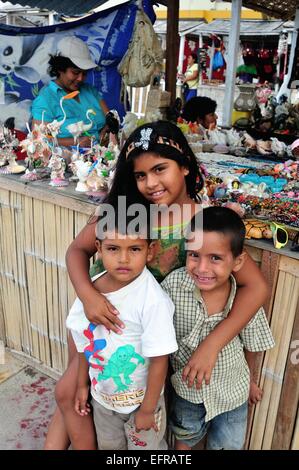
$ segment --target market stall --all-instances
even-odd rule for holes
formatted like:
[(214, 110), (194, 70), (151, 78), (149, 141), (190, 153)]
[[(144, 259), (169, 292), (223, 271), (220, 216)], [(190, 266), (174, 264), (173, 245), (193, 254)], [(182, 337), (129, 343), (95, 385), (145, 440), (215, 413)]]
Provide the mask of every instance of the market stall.
[(245, 218), (246, 231), (247, 235), (246, 248), (253, 258), (258, 263), (270, 286), (271, 296), (265, 307), (267, 315), (276, 344), (275, 349), (259, 355), (259, 362), (256, 374), (264, 391), (263, 399), (250, 414), (246, 448), (251, 449), (299, 449), (298, 426), (299, 372), (298, 368), (299, 282), (299, 247), (298, 243), (299, 225), (299, 192), (299, 163), (289, 147), (284, 144), (280, 147), (276, 138), (268, 142), (268, 151), (264, 146), (266, 141), (255, 141), (247, 134), (240, 135), (233, 130), (222, 133), (218, 131), (207, 132), (205, 136), (209, 140), (201, 140), (190, 123), (189, 131), (181, 124), (206, 176), (206, 182), (202, 197), (206, 203), (219, 205), (238, 204)]
[[(200, 77), (197, 94), (199, 96), (207, 96), (218, 101), (219, 124), (223, 122), (223, 114), (224, 100), (227, 90), (225, 85), (226, 67), (229, 67), (232, 58), (228, 40), (230, 31), (235, 29), (230, 20), (217, 19), (207, 24), (203, 22), (184, 30), (180, 31), (180, 52), (178, 69), (185, 72), (186, 68), (186, 59), (191, 52), (197, 52)], [(287, 22), (275, 20), (240, 20), (240, 38), (236, 39), (238, 47), (235, 70), (239, 67), (255, 70), (255, 74), (245, 80), (251, 82), (253, 78), (260, 83), (268, 82), (272, 83), (281, 82), (285, 73), (288, 57), (288, 33), (291, 40), (292, 22)], [(232, 96), (233, 102), (238, 95), (239, 91), (235, 89)], [(244, 73), (240, 78), (245, 77)]]

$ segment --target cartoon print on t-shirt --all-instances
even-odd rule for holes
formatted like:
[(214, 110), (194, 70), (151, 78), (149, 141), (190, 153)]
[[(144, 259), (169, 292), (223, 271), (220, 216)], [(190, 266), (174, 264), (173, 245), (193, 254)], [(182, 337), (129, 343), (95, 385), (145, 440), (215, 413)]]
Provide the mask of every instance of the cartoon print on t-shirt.
[[(90, 366), (91, 367), (96, 369), (103, 370), (103, 365), (100, 364), (100, 361), (104, 361), (104, 358), (98, 354), (101, 351), (105, 348), (107, 343), (105, 339), (98, 339), (94, 340), (94, 336), (93, 332), (97, 325), (90, 323), (87, 329), (83, 331), (84, 335), (89, 341), (89, 345), (84, 348), (84, 354)], [(94, 359), (95, 363), (91, 361)]]
[[(107, 364), (103, 367), (103, 371), (98, 376), (98, 381), (107, 380), (111, 378), (114, 382), (117, 387), (114, 393), (126, 391), (130, 388), (128, 387), (132, 382), (130, 376), (135, 370), (139, 364), (145, 365), (145, 360), (142, 356), (135, 352), (135, 348), (131, 345), (125, 345), (118, 348), (112, 355)], [(137, 365), (135, 362), (131, 362), (131, 359), (137, 359)], [(121, 379), (121, 375), (123, 375), (123, 382)], [(95, 385), (95, 379), (92, 384)]]

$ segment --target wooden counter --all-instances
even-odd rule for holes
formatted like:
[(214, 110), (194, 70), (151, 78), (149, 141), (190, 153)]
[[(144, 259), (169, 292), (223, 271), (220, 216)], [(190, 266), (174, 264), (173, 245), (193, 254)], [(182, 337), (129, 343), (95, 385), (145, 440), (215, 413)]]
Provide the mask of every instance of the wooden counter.
[[(87, 196), (76, 192), (73, 184), (65, 188), (52, 188), (46, 181), (23, 183), (18, 176), (0, 176), (0, 273), (1, 277), (0, 294), (0, 337), (8, 347), (38, 360), (43, 364), (59, 372), (64, 371), (67, 361), (67, 353), (65, 319), (69, 309), (75, 297), (75, 292), (68, 278), (65, 262), (66, 249), (94, 211), (95, 205), (87, 200)], [(271, 295), (265, 308), (277, 346), (265, 355), (260, 353), (256, 375), (264, 390), (264, 398), (251, 414), (248, 428), (247, 449), (299, 449), (299, 415), (298, 410), (299, 388), (299, 254), (286, 249), (276, 250), (270, 241), (250, 241), (246, 243), (249, 252), (260, 266), (270, 285)]]
[(8, 347), (25, 353), (57, 371), (62, 372), (66, 367), (67, 355), (65, 320), (68, 311), (75, 297), (75, 292), (68, 278), (65, 261), (66, 249), (94, 211), (95, 205), (87, 201), (87, 196), (76, 192), (74, 183), (68, 187), (56, 188), (49, 186), (47, 181), (22, 182), (18, 176), (0, 176), (0, 208), (1, 212), (0, 227), (0, 272), (1, 276), (0, 299), (0, 327), (2, 322), (1, 335)]

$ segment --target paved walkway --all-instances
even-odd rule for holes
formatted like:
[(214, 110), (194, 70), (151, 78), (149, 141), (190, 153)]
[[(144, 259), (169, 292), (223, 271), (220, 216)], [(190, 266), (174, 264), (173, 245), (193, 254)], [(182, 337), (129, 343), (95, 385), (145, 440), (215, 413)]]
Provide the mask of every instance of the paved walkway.
[[(54, 398), (54, 390), (56, 381), (45, 373), (39, 368), (28, 364), (28, 362), (9, 352), (5, 351), (5, 357), (3, 362), (0, 354), (0, 450), (42, 450), (48, 426), (56, 405)], [(204, 447), (200, 443), (195, 449), (201, 449)]]
[(54, 394), (55, 380), (42, 372), (33, 366), (28, 366), (27, 363), (8, 352), (5, 352), (5, 357), (4, 364), (0, 364), (0, 450), (14, 450), (18, 449), (29, 450), (39, 450), (43, 449), (43, 445), (48, 425), (55, 407)]

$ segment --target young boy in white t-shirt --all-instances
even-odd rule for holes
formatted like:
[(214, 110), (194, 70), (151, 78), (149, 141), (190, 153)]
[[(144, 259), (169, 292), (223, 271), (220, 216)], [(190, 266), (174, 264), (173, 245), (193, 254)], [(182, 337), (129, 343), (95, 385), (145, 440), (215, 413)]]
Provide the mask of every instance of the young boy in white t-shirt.
[[(167, 445), (163, 438), (166, 426), (166, 421), (163, 389), (168, 366), (168, 355), (177, 350), (177, 346), (173, 322), (174, 307), (170, 299), (146, 267), (152, 256), (152, 246), (144, 232), (134, 236), (130, 235), (116, 225), (113, 230), (105, 228), (100, 237), (98, 230), (96, 246), (106, 271), (93, 278), (94, 286), (103, 294), (120, 313), (119, 317), (125, 326), (121, 335), (108, 330), (102, 325), (91, 324), (85, 316), (82, 303), (77, 297), (67, 318), (67, 327), (70, 328), (80, 357), (75, 407), (77, 413), (84, 416), (91, 411), (88, 404), (89, 382), (98, 443), (100, 450), (151, 450), (166, 449)], [(126, 217), (125, 228), (131, 221)]]

